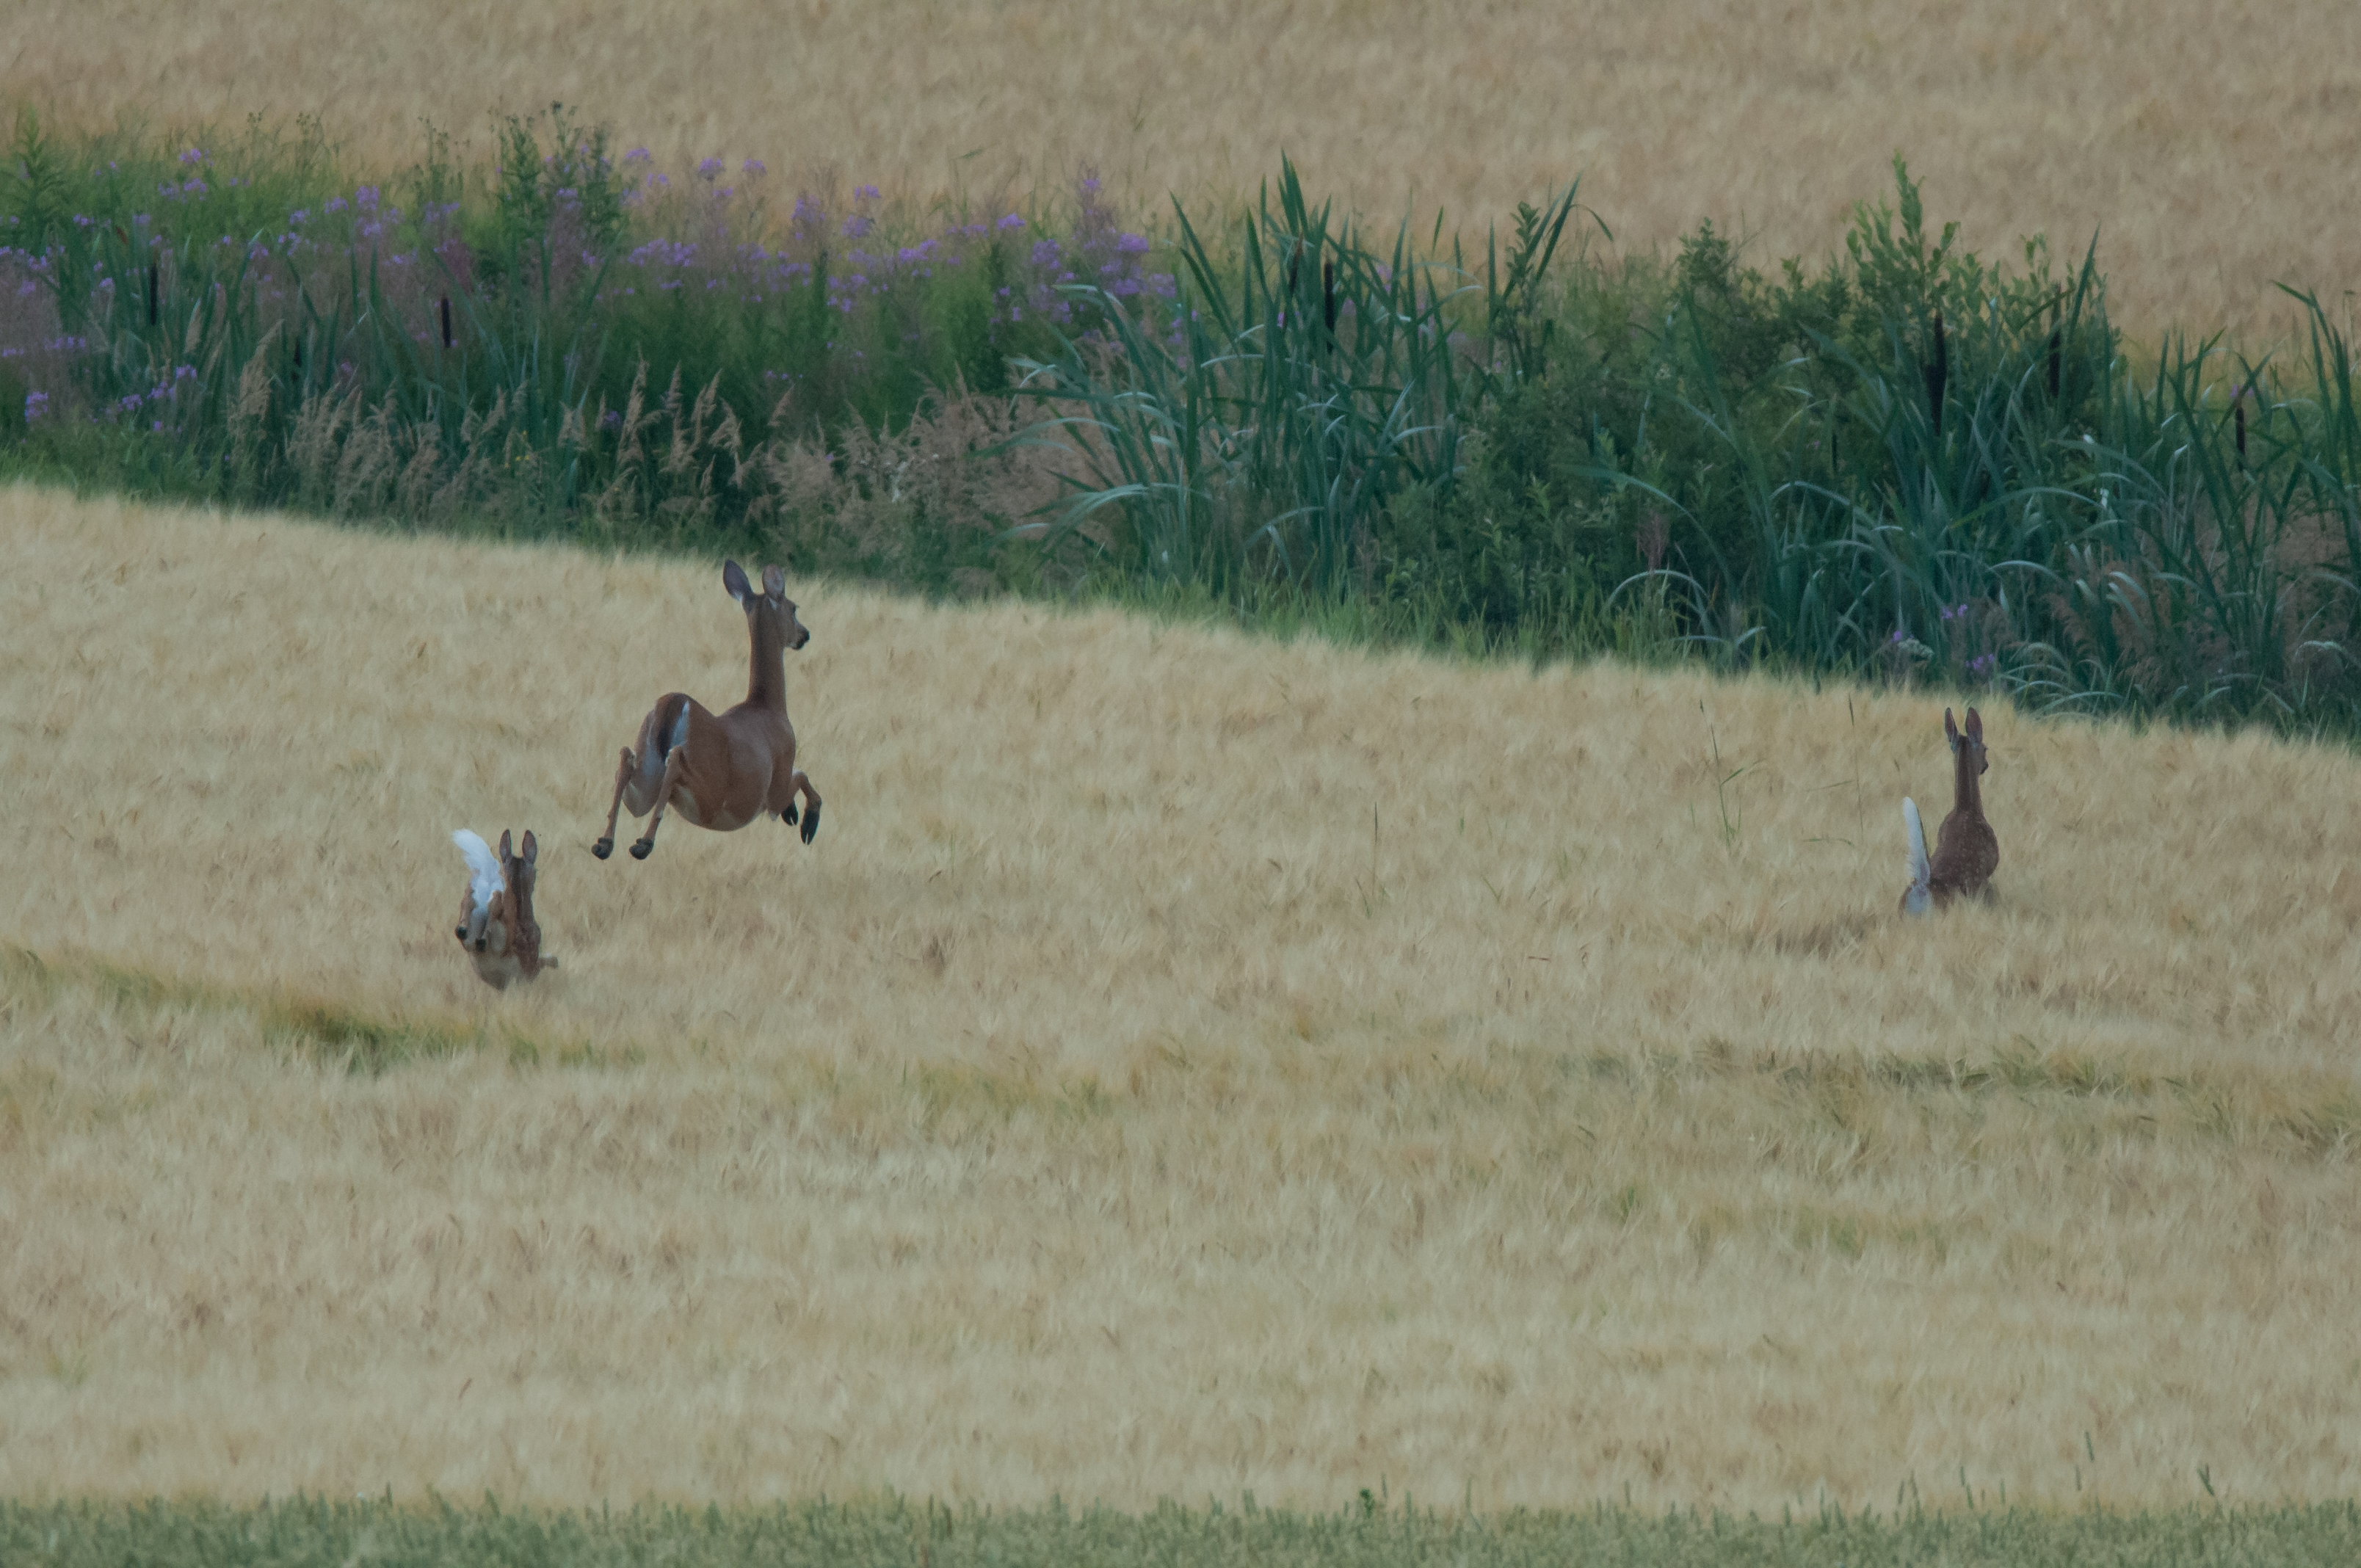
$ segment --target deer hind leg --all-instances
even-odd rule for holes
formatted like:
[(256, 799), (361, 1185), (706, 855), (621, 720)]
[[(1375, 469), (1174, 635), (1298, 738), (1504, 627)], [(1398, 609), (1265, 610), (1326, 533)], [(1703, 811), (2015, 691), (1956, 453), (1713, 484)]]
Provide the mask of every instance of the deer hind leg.
[(626, 748), (621, 751), (612, 797), (604, 832), (592, 847), (594, 856), (603, 861), (610, 856), (614, 846), (614, 836), (617, 820), (626, 790), (637, 771), (636, 760), (631, 750)]
[(685, 772), (686, 751), (686, 746), (675, 746), (667, 756), (646, 831), (630, 849), (633, 859), (644, 861), (653, 850), (654, 836)]
[(688, 700), (677, 692), (661, 699), (642, 722), (637, 751), (628, 748), (621, 751), (614, 791), (603, 835), (592, 847), (595, 857), (603, 860), (611, 855), (619, 811), (627, 805), (635, 817), (645, 815), (669, 793), (661, 787), (669, 755), (686, 742)]

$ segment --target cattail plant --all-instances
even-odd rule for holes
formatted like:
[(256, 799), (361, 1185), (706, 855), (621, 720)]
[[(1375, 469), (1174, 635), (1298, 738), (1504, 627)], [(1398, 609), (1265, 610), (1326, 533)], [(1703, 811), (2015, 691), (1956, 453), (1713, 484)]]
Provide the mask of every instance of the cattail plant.
[(1931, 356), (1925, 372), (1932, 433), (1938, 440), (1942, 433), (1945, 398), (1949, 381), (1949, 358), (1948, 341), (1943, 316), (1939, 309), (1933, 316), (1931, 334)]
[(2047, 346), (2047, 381), (2048, 395), (2053, 401), (2060, 396), (2062, 366), (2063, 334), (2059, 316), (2062, 302), (2054, 298), (2051, 304), (2051, 325)]

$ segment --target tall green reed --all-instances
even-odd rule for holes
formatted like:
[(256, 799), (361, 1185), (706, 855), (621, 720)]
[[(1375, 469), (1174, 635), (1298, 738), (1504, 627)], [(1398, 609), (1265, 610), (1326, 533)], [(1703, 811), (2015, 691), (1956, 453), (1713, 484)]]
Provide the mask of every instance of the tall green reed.
[[(1269, 186), (1222, 253), (1175, 203), (1180, 280), (1165, 324), (1108, 312), (1106, 339), (1068, 338), (1057, 358), (1021, 361), (1027, 392), (1078, 411), (1055, 416), (1035, 438), (1071, 437), (1084, 471), (1055, 519), (1029, 525), (1042, 538), (1092, 537), (1116, 570), (1148, 582), (1202, 577), (1224, 588), (1270, 579), (1323, 601), (1344, 598), (1367, 560), (1371, 524), (1408, 488), (1450, 486), (1467, 424), (1499, 377), (1518, 375), (1547, 339), (1535, 301), (1576, 203), (1571, 189), (1547, 210), (1523, 213), (1503, 280), (1496, 254), (1479, 284), (1455, 247), (1443, 256), (1439, 223), (1422, 251), (1406, 220), (1381, 252), (1328, 204), (1312, 205), (1292, 164), (1284, 161), (1275, 194)], [(1473, 315), (1480, 339), (1461, 326)]]

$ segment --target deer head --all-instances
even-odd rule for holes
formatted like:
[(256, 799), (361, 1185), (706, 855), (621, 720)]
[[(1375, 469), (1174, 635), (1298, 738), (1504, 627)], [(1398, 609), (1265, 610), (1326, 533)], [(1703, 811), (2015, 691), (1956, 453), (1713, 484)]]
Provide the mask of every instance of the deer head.
[(528, 829), (523, 837), (522, 856), (511, 855), (510, 833), (503, 831), (500, 848), (501, 859), (509, 889), (510, 908), (519, 919), (532, 918), (532, 899), (536, 878), (537, 845), (534, 834)]
[(1967, 759), (1973, 763), (1976, 776), (1989, 770), (1989, 762), (1982, 729), (1980, 716), (1973, 707), (1967, 708), (1965, 734), (1956, 726), (1949, 707), (1945, 709), (1945, 727), (1949, 746), (1955, 756), (1964, 753)]
[(724, 587), (746, 612), (758, 643), (765, 631), (777, 638), (777, 646), (798, 651), (808, 641), (810, 634), (797, 618), (797, 606), (785, 597), (785, 580), (782, 569), (774, 565), (763, 569), (763, 592), (756, 594), (746, 575), (734, 560), (725, 561)]

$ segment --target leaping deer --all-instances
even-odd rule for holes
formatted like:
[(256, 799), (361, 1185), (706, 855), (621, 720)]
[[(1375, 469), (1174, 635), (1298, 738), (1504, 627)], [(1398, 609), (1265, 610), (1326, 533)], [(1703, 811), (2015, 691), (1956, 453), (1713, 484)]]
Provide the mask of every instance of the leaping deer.
[(810, 637), (784, 592), (785, 576), (776, 565), (763, 568), (763, 592), (757, 595), (736, 561), (724, 564), (723, 585), (746, 612), (752, 646), (749, 692), (745, 700), (717, 717), (684, 693), (668, 693), (650, 710), (640, 729), (637, 749), (622, 751), (605, 832), (592, 849), (601, 861), (611, 855), (618, 813), (627, 804), (635, 818), (652, 814), (645, 834), (630, 847), (633, 859), (647, 859), (668, 806), (694, 826), (731, 832), (767, 813), (793, 827), (798, 821), (796, 796), (805, 803), (800, 837), (807, 845), (814, 840), (823, 801), (805, 773), (795, 766), (796, 739), (787, 717), (784, 686), (784, 649), (801, 649)]
[(1966, 710), (1966, 729), (1963, 736), (1947, 707), (1944, 717), (1948, 740), (1954, 756), (1955, 806), (1940, 825), (1937, 846), (1931, 858), (1927, 850), (1920, 816), (1913, 799), (1904, 800), (1906, 841), (1912, 881), (1900, 904), (1903, 915), (1923, 915), (1956, 897), (1970, 896), (1991, 901), (1990, 879), (1999, 861), (1998, 840), (1982, 811), (1980, 779), (1990, 765), (1978, 712), (1972, 706)]

